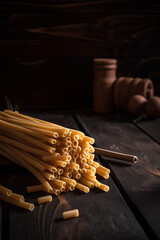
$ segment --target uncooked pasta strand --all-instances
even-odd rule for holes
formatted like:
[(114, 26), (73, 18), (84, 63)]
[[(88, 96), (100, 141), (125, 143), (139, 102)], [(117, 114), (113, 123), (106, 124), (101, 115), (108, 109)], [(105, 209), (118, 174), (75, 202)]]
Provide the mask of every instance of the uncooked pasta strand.
[(88, 186), (89, 188), (93, 188), (94, 187), (94, 183), (82, 177), (77, 181), (84, 185)]
[(11, 198), (10, 196), (5, 196), (7, 195), (0, 194), (0, 199), (11, 204), (24, 208), (28, 210), (33, 211), (35, 207), (34, 208), (34, 204), (26, 202), (21, 201), (17, 201), (17, 200)]
[(63, 212), (63, 214), (62, 214), (64, 219), (67, 219), (77, 217), (79, 216), (79, 210), (77, 209), (72, 210)]
[(25, 201), (24, 196), (19, 194), (13, 193), (12, 193), (10, 197), (10, 198), (14, 199), (18, 201), (24, 202)]
[(27, 187), (27, 191), (28, 193), (40, 191), (44, 191), (44, 186), (41, 184), (37, 185), (35, 185), (29, 186)]
[(37, 169), (41, 171), (45, 170), (45, 167), (33, 158), (32, 155), (31, 155), (28, 153), (24, 151), (17, 149), (15, 150), (19, 152), (18, 153), (23, 160), (24, 158), (24, 161), (28, 162), (28, 163)]
[(107, 185), (100, 183), (101, 184), (96, 187), (106, 192), (110, 191), (109, 190), (109, 187)]
[(64, 155), (60, 156), (59, 154), (59, 156), (51, 155), (49, 156), (42, 156), (43, 161), (54, 162), (54, 160), (58, 160), (63, 161), (71, 160), (71, 156), (69, 155)]
[(7, 122), (0, 119), (0, 125), (5, 127), (5, 129), (13, 129), (13, 130), (21, 132), (30, 135), (28, 136), (32, 136), (45, 141), (51, 143), (53, 143), (53, 139), (46, 136), (42, 134), (38, 133), (26, 128), (23, 126), (17, 125), (10, 123)]
[(9, 189), (1, 185), (0, 186), (0, 193), (4, 194), (4, 195), (8, 196), (12, 195), (12, 191)]
[(43, 171), (41, 172), (44, 177), (49, 180), (53, 180), (54, 178), (54, 174), (52, 174), (46, 171)]
[(48, 196), (45, 196), (37, 198), (38, 205), (39, 204), (45, 203), (52, 202), (52, 196), (50, 195), (46, 195)]
[(43, 174), (40, 174), (38, 170), (37, 170), (29, 164), (22, 159), (21, 158), (19, 155), (18, 151), (14, 148), (10, 146), (9, 145), (5, 146), (1, 144), (0, 146), (5, 152), (9, 153), (9, 155), (13, 156), (14, 160), (15, 158), (17, 162), (24, 167), (30, 171), (44, 186), (45, 188), (48, 192), (52, 191), (52, 188), (48, 182), (42, 175)]
[(7, 132), (8, 133), (14, 138), (14, 136), (17, 136), (21, 141), (21, 139), (24, 140), (29, 143), (33, 145), (31, 146), (37, 146), (35, 147), (42, 148), (44, 150), (48, 151), (52, 153), (53, 152), (53, 148), (50, 146), (44, 143), (38, 139), (34, 137), (32, 137), (28, 135), (13, 129), (13, 128), (11, 129), (10, 127), (6, 127), (4, 123), (3, 122), (5, 121), (0, 120), (0, 129), (2, 129), (2, 130)]
[[(0, 136), (0, 141), (5, 142), (3, 143), (9, 144), (13, 146), (29, 152), (32, 153), (40, 155), (45, 155), (49, 154), (48, 152), (37, 148), (31, 147), (17, 141), (4, 136)], [(54, 151), (55, 151), (54, 147), (53, 150)]]
[(36, 123), (38, 123), (38, 121), (37, 121), (33, 118), (32, 117), (21, 114), (19, 112), (15, 111), (12, 111), (7, 109), (2, 112), (0, 112), (1, 115), (9, 118), (24, 119), (28, 120), (33, 121)]
[(77, 188), (82, 191), (86, 193), (88, 193), (90, 191), (89, 187), (86, 187), (85, 185), (78, 183), (76, 183), (76, 188)]
[(14, 119), (2, 117), (2, 120), (3, 118), (6, 122), (7, 121), (11, 123), (14, 123), (20, 125), (29, 126), (42, 129), (51, 131), (56, 132), (57, 132), (57, 130), (61, 132), (64, 132), (65, 129), (61, 128), (63, 129), (60, 128), (52, 127), (46, 125), (38, 124), (34, 122), (28, 120), (24, 120)]
[(6, 112), (14, 116), (16, 116), (20, 118), (26, 119), (36, 122), (49, 125), (52, 126), (61, 128), (65, 128), (61, 126), (50, 122), (46, 121), (36, 118), (29, 116), (27, 116), (23, 114), (9, 110), (8, 109), (3, 111)]
[(110, 170), (107, 168), (101, 165), (100, 164), (97, 170), (100, 170), (108, 174), (110, 173)]

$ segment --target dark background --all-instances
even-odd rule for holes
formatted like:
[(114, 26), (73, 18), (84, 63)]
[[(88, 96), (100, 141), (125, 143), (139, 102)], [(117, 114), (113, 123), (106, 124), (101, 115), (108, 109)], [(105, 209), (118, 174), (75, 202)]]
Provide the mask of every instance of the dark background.
[(99, 57), (112, 58), (118, 59), (118, 63), (117, 76), (148, 77), (152, 79), (155, 87), (155, 95), (160, 95), (160, 1), (150, 0), (151, 1), (141, 0), (99, 0), (86, 1), (82, 0), (64, 1), (45, 0), (8, 1), (0, 1), (0, 79), (1, 83), (0, 90), (1, 107), (4, 103), (4, 97), (7, 96), (13, 104), (17, 104), (21, 109), (48, 108), (92, 108), (93, 102), (92, 92), (93, 86), (93, 58)]

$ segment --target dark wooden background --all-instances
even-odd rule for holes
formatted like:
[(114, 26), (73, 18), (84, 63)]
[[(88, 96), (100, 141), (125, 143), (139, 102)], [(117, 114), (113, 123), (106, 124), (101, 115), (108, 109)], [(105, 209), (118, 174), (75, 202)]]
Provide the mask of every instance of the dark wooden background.
[(8, 96), (12, 103), (24, 109), (31, 108), (92, 108), (93, 96), (92, 98), (93, 66), (92, 64), (93, 58), (101, 57), (118, 58), (118, 63), (117, 76), (149, 77), (153, 80), (155, 88), (155, 94), (160, 96), (160, 22), (160, 0), (94, 0), (90, 1), (78, 0), (61, 0), (57, 1), (53, 0), (15, 1), (0, 1), (0, 79), (1, 83), (0, 90), (0, 106), (4, 105), (4, 96)]

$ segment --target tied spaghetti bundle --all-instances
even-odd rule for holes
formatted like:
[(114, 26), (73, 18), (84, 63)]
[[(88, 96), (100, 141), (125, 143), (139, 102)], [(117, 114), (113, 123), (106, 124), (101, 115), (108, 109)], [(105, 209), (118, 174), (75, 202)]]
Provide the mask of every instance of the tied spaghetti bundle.
[(61, 192), (73, 191), (76, 188), (86, 193), (89, 193), (90, 188), (97, 187), (107, 192), (110, 188), (108, 186), (99, 182), (96, 177), (96, 173), (107, 179), (109, 176), (110, 170), (98, 164), (98, 162), (94, 161), (94, 147), (91, 145), (94, 144), (94, 139), (87, 136), (83, 133), (79, 131), (63, 127), (59, 125), (21, 114), (20, 113), (8, 110), (0, 111), (0, 154), (17, 164), (29, 170), (40, 182), (40, 184), (35, 186), (30, 186), (27, 188), (28, 192), (43, 191), (57, 195)]

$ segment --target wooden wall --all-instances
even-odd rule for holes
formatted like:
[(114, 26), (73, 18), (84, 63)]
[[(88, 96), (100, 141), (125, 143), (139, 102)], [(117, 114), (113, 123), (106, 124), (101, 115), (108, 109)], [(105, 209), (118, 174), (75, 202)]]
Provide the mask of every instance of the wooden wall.
[(0, 1), (0, 79), (1, 83), (0, 92), (1, 106), (5, 95), (15, 104), (18, 104), (20, 108), (77, 108), (88, 107), (92, 108), (92, 91), (93, 69), (92, 62), (94, 57), (109, 57), (118, 59), (118, 65), (117, 76), (122, 76), (149, 77), (154, 81), (156, 95), (160, 95), (160, 48), (159, 44), (160, 40), (160, 2), (156, 0), (94, 0), (90, 1), (78, 0), (61, 0), (57, 1), (53, 0), (15, 1), (3, 1)]

